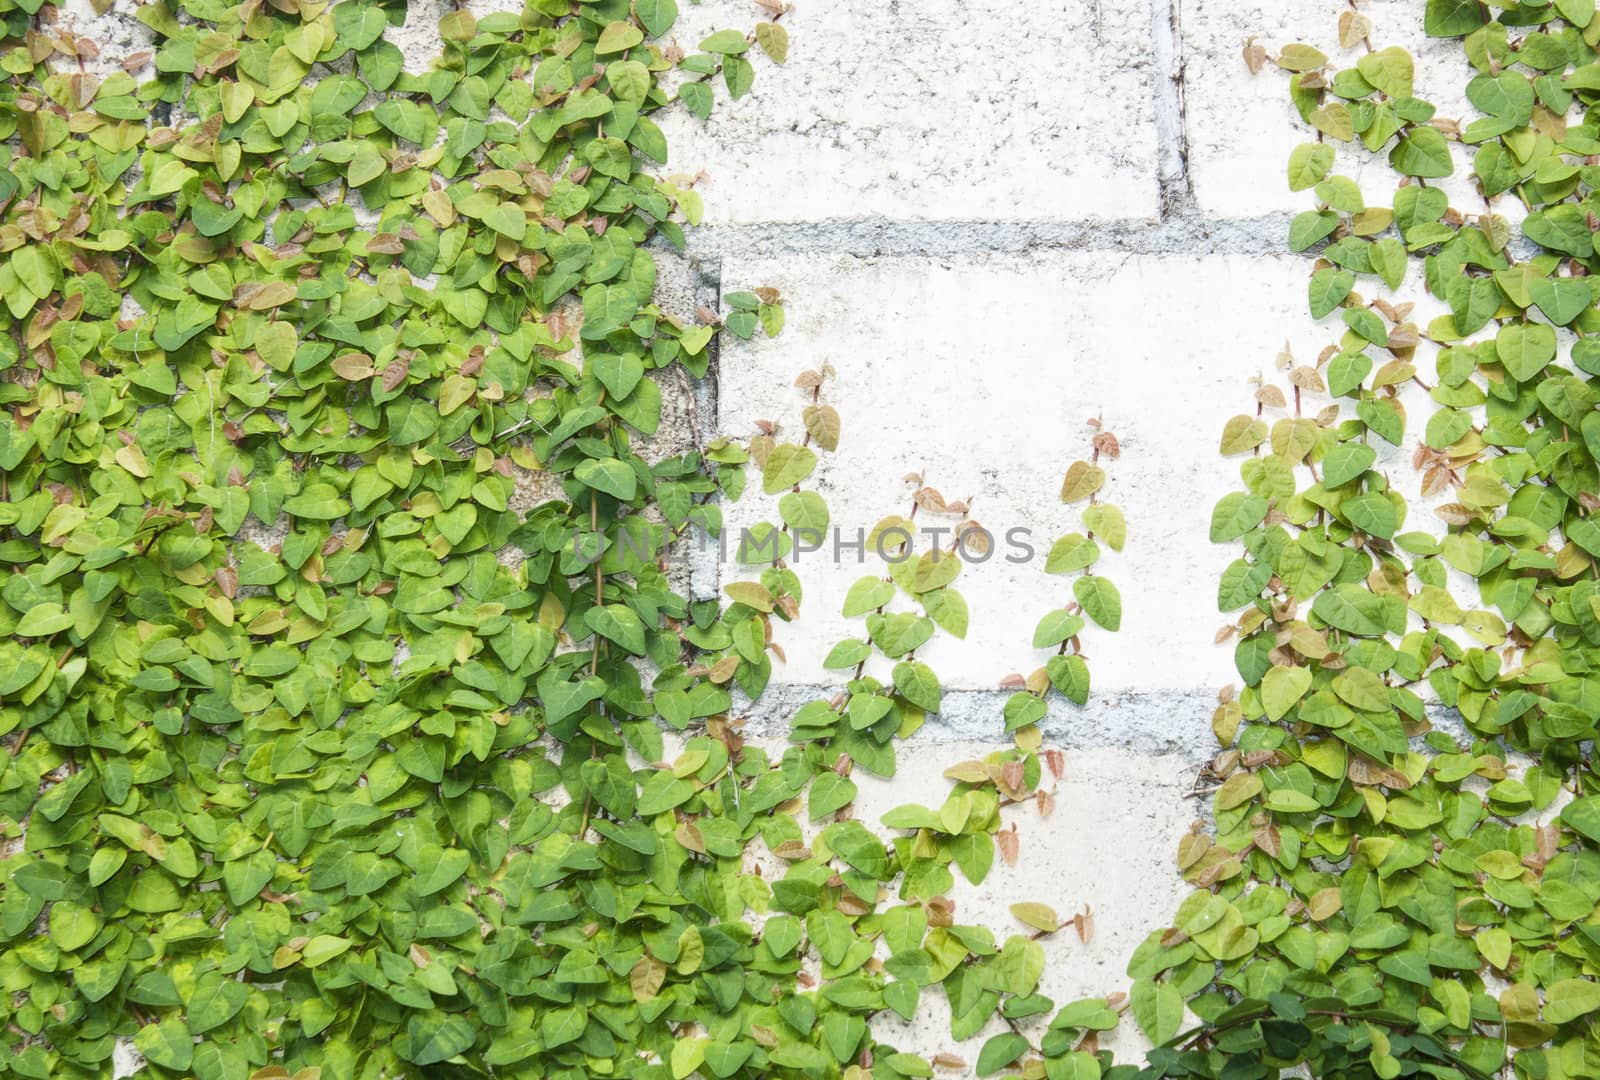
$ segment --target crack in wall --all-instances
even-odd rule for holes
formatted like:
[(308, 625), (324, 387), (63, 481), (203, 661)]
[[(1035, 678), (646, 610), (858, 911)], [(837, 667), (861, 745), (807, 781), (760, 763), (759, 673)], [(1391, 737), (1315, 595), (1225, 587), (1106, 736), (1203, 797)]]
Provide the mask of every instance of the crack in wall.
[(1154, 75), (1154, 112), (1157, 134), (1158, 172), (1162, 216), (1164, 220), (1198, 217), (1192, 184), (1188, 171), (1188, 148), (1182, 46), (1180, 0), (1153, 0), (1151, 33)]
[[(723, 430), (720, 410), (720, 334), (714, 334), (706, 346), (708, 361), (706, 377), (692, 380), (692, 414), (695, 418), (695, 444), (700, 451)], [(690, 600), (695, 601), (714, 599), (720, 595), (720, 578), (719, 553), (716, 547), (687, 539), (679, 542), (689, 544), (686, 555), (689, 567)], [(691, 263), (695, 278), (695, 294), (697, 303), (716, 313), (721, 313), (722, 271), (720, 258), (692, 258)], [(693, 528), (691, 535), (698, 538), (704, 534)]]

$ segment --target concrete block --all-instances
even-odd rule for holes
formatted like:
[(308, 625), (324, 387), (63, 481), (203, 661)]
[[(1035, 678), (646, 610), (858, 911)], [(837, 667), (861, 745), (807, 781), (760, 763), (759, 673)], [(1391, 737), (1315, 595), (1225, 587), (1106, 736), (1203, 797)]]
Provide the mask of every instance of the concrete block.
[[(1006, 825), (1017, 824), (1021, 855), (1014, 866), (998, 860), (981, 885), (972, 886), (959, 874), (951, 894), (957, 923), (989, 927), (1001, 943), (1009, 934), (1030, 932), (1009, 913), (1011, 904), (1026, 901), (1046, 902), (1063, 918), (1089, 911), (1095, 924), (1086, 942), (1070, 926), (1040, 940), (1047, 958), (1039, 991), (1061, 1005), (1078, 999), (1128, 991), (1127, 961), (1149, 933), (1167, 927), (1189, 888), (1180, 878), (1174, 861), (1177, 844), (1197, 810), (1186, 796), (1194, 775), (1183, 758), (1106, 749), (1067, 752), (1066, 772), (1055, 785), (1055, 811), (1043, 818), (1031, 804), (1006, 811)], [(907, 802), (938, 807), (951, 789), (941, 771), (959, 761), (982, 757), (996, 749), (991, 743), (920, 746), (915, 736), (901, 751), (900, 775), (888, 782), (857, 772), (856, 817), (876, 828), (883, 813)], [(985, 1038), (1006, 1030), (998, 1020), (974, 1039), (957, 1044), (950, 1037), (948, 1004), (940, 992), (925, 993), (917, 1017), (908, 1023), (887, 1012), (873, 1020), (877, 1037), (903, 1049), (925, 1054), (952, 1053), (973, 1064)], [(1149, 1046), (1129, 1015), (1102, 1043), (1124, 1061), (1139, 1061)], [(1023, 1030), (1037, 1037), (1051, 1017), (1045, 1015), (1023, 1022)]]
[[(55, 7), (54, 28), (91, 40), (98, 50), (98, 56), (84, 60), (84, 69), (102, 77), (122, 68), (123, 63), (136, 54), (153, 48), (154, 34), (135, 16), (140, 4), (135, 0), (116, 0), (103, 12), (98, 12), (91, 0), (64, 0)], [(57, 71), (69, 71), (70, 61), (58, 56), (53, 62)], [(145, 78), (152, 74), (152, 68), (135, 71), (135, 78)]]
[[(997, 0), (936, 4), (894, 0), (800, 0), (781, 22), (790, 33), (789, 61), (780, 68), (752, 49), (757, 75), (751, 93), (732, 103), (719, 79), (713, 116), (703, 123), (675, 109), (662, 125), (672, 150), (668, 173), (708, 174), (702, 186), (710, 222), (791, 222), (884, 216), (900, 219), (1069, 219), (1155, 216), (1158, 204), (1150, 16), (1145, 4), (1069, 0), (1023, 5)], [(770, 16), (749, 0), (710, 0), (683, 5), (671, 36), (689, 52), (712, 30), (749, 29)]]
[[(1303, 122), (1288, 101), (1288, 75), (1271, 62), (1252, 77), (1242, 58), (1243, 45), (1252, 37), (1275, 57), (1284, 44), (1300, 42), (1320, 48), (1336, 67), (1353, 67), (1365, 48), (1340, 49), (1337, 19), (1351, 8), (1342, 0), (1190, 0), (1182, 5), (1180, 24), (1189, 177), (1201, 213), (1237, 217), (1314, 207), (1311, 191), (1290, 192), (1286, 172), (1289, 153), (1298, 143), (1316, 140), (1316, 132)], [(1465, 98), (1465, 86), (1473, 74), (1458, 40), (1425, 37), (1422, 6), (1409, 0), (1369, 0), (1358, 7), (1375, 24), (1370, 39), (1376, 48), (1398, 45), (1412, 53), (1416, 67), (1416, 95), (1435, 104), (1438, 118), (1469, 120), (1478, 115)], [(1391, 205), (1397, 179), (1387, 163), (1387, 152), (1374, 156), (1358, 143), (1339, 144), (1335, 170), (1358, 180), (1371, 205)], [(1472, 177), (1472, 148), (1454, 144), (1455, 175), (1430, 183), (1446, 189), (1456, 209), (1471, 215), (1486, 209)], [(1520, 221), (1520, 204), (1511, 196), (1496, 197), (1495, 211)]]
[[(1072, 599), (1070, 578), (1044, 573), (1044, 556), (1057, 536), (1079, 530), (1082, 505), (1064, 506), (1058, 494), (1066, 467), (1090, 453), (1090, 418), (1098, 417), (1122, 441), (1103, 498), (1122, 507), (1129, 526), (1125, 552), (1105, 551), (1098, 569), (1121, 588), (1125, 612), (1119, 634), (1089, 629), (1083, 639), (1097, 691), (1211, 691), (1234, 680), (1230, 648), (1214, 646), (1217, 579), (1236, 551), (1207, 541), (1212, 506), (1237, 483), (1237, 465), (1218, 456), (1218, 439), (1227, 417), (1253, 409), (1253, 377), (1272, 374), (1286, 342), (1298, 357), (1310, 360), (1338, 331), (1312, 322), (1305, 310), (1306, 260), (1297, 257), (1133, 256), (1111, 252), (1056, 252), (950, 260), (799, 255), (723, 264), (724, 288), (773, 285), (788, 297), (788, 329), (775, 342), (723, 342), (719, 414), (723, 432), (750, 436), (756, 420), (773, 420), (795, 433), (807, 395), (791, 385), (800, 370), (829, 362), (839, 373), (823, 390), (844, 419), (840, 449), (823, 457), (815, 482), (846, 538), (910, 507), (907, 473), (919, 472), (948, 499), (967, 499), (975, 518), (997, 536), (997, 557), (965, 565), (956, 583), (972, 610), (967, 640), (939, 636), (918, 652), (951, 688), (993, 689), (1008, 672), (1029, 672), (1051, 653), (1030, 647), (1036, 621)], [(838, 614), (851, 582), (884, 568), (825, 550), (801, 556), (797, 566), (806, 589), (800, 620), (776, 632), (789, 660), (775, 671), (775, 682), (806, 685), (839, 681), (820, 664), (837, 640), (864, 635), (863, 621)], [(775, 501), (756, 490), (727, 510), (733, 528), (776, 518)], [(1029, 562), (1006, 562), (1004, 536), (1012, 528), (1025, 529), (1036, 553)], [(740, 576), (739, 568), (724, 563), (724, 579)]]

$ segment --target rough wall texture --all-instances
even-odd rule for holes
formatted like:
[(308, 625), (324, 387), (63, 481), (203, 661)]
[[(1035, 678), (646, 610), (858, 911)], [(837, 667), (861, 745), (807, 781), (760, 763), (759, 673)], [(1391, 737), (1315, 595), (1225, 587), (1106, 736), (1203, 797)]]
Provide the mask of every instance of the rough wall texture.
[[(1344, 64), (1335, 27), (1346, 0), (1057, 0), (1041, 5), (990, 0), (945, 4), (795, 0), (788, 66), (763, 73), (744, 102), (673, 130), (674, 169), (703, 170), (708, 222), (690, 242), (727, 290), (773, 285), (788, 301), (788, 330), (775, 342), (722, 344), (717, 422), (728, 435), (750, 435), (759, 419), (796, 427), (807, 395), (791, 385), (798, 371), (827, 362), (838, 372), (825, 394), (844, 417), (840, 451), (825, 456), (818, 483), (847, 537), (908, 506), (907, 473), (918, 473), (995, 533), (1028, 528), (1040, 558), (966, 566), (958, 583), (972, 609), (966, 641), (938, 640), (918, 653), (947, 681), (946, 710), (904, 748), (897, 780), (863, 789), (859, 817), (944, 792), (943, 767), (1003, 742), (1001, 678), (1036, 668), (1048, 654), (1028, 647), (1037, 618), (1070, 599), (1070, 581), (1044, 573), (1042, 551), (1079, 520), (1056, 496), (1066, 465), (1088, 455), (1095, 416), (1122, 441), (1105, 493), (1128, 517), (1128, 547), (1101, 564), (1124, 591), (1123, 630), (1087, 642), (1096, 689), (1087, 708), (1053, 707), (1045, 737), (1068, 753), (1054, 816), (1020, 820), (1023, 860), (957, 900), (962, 916), (1006, 921), (1006, 903), (1028, 895), (1070, 912), (1092, 905), (1098, 934), (1086, 947), (1066, 932), (1049, 937), (1049, 993), (1059, 998), (1125, 989), (1125, 958), (1148, 931), (1164, 925), (1185, 892), (1172, 866), (1175, 842), (1203, 804), (1187, 797), (1196, 765), (1214, 749), (1208, 724), (1218, 688), (1234, 681), (1230, 648), (1214, 646), (1217, 577), (1234, 553), (1207, 542), (1210, 508), (1235, 478), (1216, 450), (1224, 420), (1249, 408), (1253, 377), (1274, 371), (1285, 348), (1308, 360), (1328, 339), (1305, 315), (1305, 262), (1282, 253), (1290, 212), (1310, 205), (1285, 182), (1287, 152), (1305, 136), (1274, 73), (1249, 76), (1240, 49), (1251, 35), (1268, 47), (1312, 40)], [(788, 655), (775, 691), (749, 710), (750, 730), (780, 737), (793, 706), (839, 681), (820, 664), (833, 642), (862, 630), (837, 614), (846, 588), (868, 569), (826, 550), (802, 558), (804, 615), (779, 638)], [(1421, 0), (1362, 0), (1379, 42), (1403, 45), (1417, 55), (1419, 83), (1447, 116), (1463, 111), (1460, 47), (1423, 38)], [(748, 17), (749, 0), (708, 0), (688, 12), (683, 36)], [(1346, 162), (1386, 203), (1394, 185), (1383, 160)], [(934, 1015), (906, 1039), (928, 1053), (948, 1047), (948, 1028)], [(774, 516), (758, 493), (730, 512), (734, 527)], [(1400, 489), (1412, 491), (1409, 444), (1383, 460)], [(1465, 207), (1479, 204), (1459, 164), (1451, 198)]]
[[(1335, 23), (1347, 0), (795, 0), (787, 66), (762, 65), (752, 93), (702, 123), (679, 115), (668, 126), (672, 173), (699, 174), (708, 216), (671, 278), (677, 308), (715, 299), (715, 288), (778, 287), (788, 300), (788, 328), (777, 342), (722, 342), (719, 385), (694, 411), (703, 430), (748, 436), (759, 419), (796, 425), (805, 396), (791, 384), (798, 371), (827, 362), (838, 372), (826, 395), (844, 416), (841, 451), (825, 458), (819, 484), (847, 535), (907, 506), (909, 472), (971, 506), (994, 533), (1026, 528), (1039, 559), (967, 566), (960, 585), (973, 610), (967, 640), (934, 644), (921, 654), (947, 682), (947, 708), (902, 750), (897, 780), (862, 783), (857, 815), (869, 821), (899, 803), (942, 800), (944, 767), (1002, 745), (1000, 679), (1043, 661), (1028, 645), (1037, 618), (1070, 596), (1070, 582), (1044, 574), (1042, 552), (1078, 518), (1055, 498), (1065, 466), (1089, 452), (1088, 417), (1100, 417), (1123, 444), (1106, 493), (1128, 516), (1129, 546), (1103, 567), (1122, 586), (1126, 608), (1120, 635), (1093, 634), (1090, 656), (1096, 689), (1087, 708), (1055, 708), (1045, 736), (1068, 753), (1052, 817), (1021, 819), (1023, 860), (955, 896), (962, 920), (1008, 926), (1011, 901), (1038, 898), (1067, 913), (1093, 908), (1097, 934), (1085, 945), (1068, 932), (1051, 936), (1044, 992), (1060, 1000), (1124, 989), (1126, 955), (1183, 897), (1170, 854), (1198, 807), (1188, 796), (1196, 765), (1210, 754), (1210, 705), (1232, 675), (1229, 650), (1213, 646), (1216, 578), (1232, 554), (1207, 543), (1209, 511), (1230, 480), (1216, 436), (1285, 347), (1307, 357), (1321, 338), (1304, 317), (1304, 263), (1281, 253), (1289, 212), (1305, 203), (1285, 187), (1284, 159), (1301, 136), (1278, 78), (1247, 75), (1239, 49), (1252, 34), (1269, 47), (1309, 38), (1337, 57)], [(780, 740), (791, 709), (835, 681), (819, 662), (836, 640), (859, 631), (837, 615), (846, 587), (866, 570), (825, 550), (801, 560), (806, 611), (779, 639), (788, 657), (769, 696), (747, 710), (751, 737)], [(1421, 0), (1362, 0), (1382, 39), (1413, 50), (1422, 87), (1447, 115), (1458, 103), (1459, 50), (1421, 38)], [(60, 15), (100, 42), (108, 66), (149, 44), (127, 0), (98, 17), (87, 0), (67, 0)], [(750, 0), (684, 2), (676, 37), (689, 46), (715, 27), (747, 27), (766, 15)], [(417, 2), (398, 38), (414, 70), (427, 67), (443, 2)], [(926, 1054), (949, 1048), (947, 1018), (931, 1013), (900, 1037)], [(708, 594), (738, 569), (701, 559), (695, 586)], [(729, 510), (733, 528), (772, 515), (758, 494)], [(515, 0), (480, 0), (476, 12), (519, 7)], [(1374, 195), (1385, 173), (1372, 165)]]

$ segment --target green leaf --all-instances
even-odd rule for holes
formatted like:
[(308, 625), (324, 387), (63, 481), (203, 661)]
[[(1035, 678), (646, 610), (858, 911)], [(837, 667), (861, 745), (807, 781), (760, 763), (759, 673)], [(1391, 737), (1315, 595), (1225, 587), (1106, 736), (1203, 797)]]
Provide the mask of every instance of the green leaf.
[(1535, 305), (1556, 325), (1566, 325), (1571, 323), (1591, 307), (1593, 302), (1591, 291), (1585, 279), (1563, 278), (1537, 278), (1528, 283), (1528, 292)]
[(1561, 823), (1590, 840), (1600, 844), (1600, 796), (1586, 796), (1575, 800), (1561, 811)]
[(1238, 539), (1261, 523), (1270, 508), (1267, 500), (1259, 495), (1243, 492), (1231, 492), (1221, 499), (1214, 508), (1211, 519), (1209, 538), (1214, 544)]
[(1139, 979), (1134, 982), (1130, 996), (1131, 1010), (1139, 1027), (1151, 1042), (1158, 1045), (1168, 1042), (1176, 1035), (1181, 1025), (1184, 1011), (1184, 999), (1176, 987), (1166, 983), (1157, 983), (1147, 979)]
[(1564, 1024), (1581, 1016), (1600, 1010), (1600, 985), (1590, 979), (1570, 978), (1557, 981), (1546, 988), (1543, 1017), (1546, 1022), (1554, 1024)]
[(1305, 251), (1333, 233), (1339, 224), (1339, 216), (1332, 212), (1305, 211), (1299, 214), (1291, 221), (1289, 233), (1289, 249), (1293, 252)]
[(844, 602), (842, 614), (847, 618), (866, 614), (887, 604), (895, 596), (895, 587), (893, 582), (880, 578), (868, 576), (857, 580), (848, 591)]
[(451, 848), (440, 850), (426, 862), (411, 884), (418, 896), (429, 896), (441, 891), (461, 878), (470, 864), (472, 858), (468, 852), (460, 849)]
[(831, 771), (824, 771), (812, 783), (808, 798), (808, 808), (810, 820), (815, 821), (834, 813), (853, 802), (857, 793), (857, 786), (849, 779)]
[(139, 1029), (134, 1038), (134, 1045), (149, 1063), (162, 1067), (180, 1071), (188, 1069), (193, 1061), (194, 1046), (190, 1032), (183, 1022), (175, 1017), (170, 1017), (157, 1024), (149, 1024)]
[(614, 603), (590, 608), (585, 613), (585, 624), (595, 633), (613, 642), (635, 655), (644, 655), (646, 648), (646, 627), (638, 615), (626, 605)]
[(1439, 178), (1451, 175), (1453, 171), (1453, 162), (1446, 137), (1433, 127), (1416, 126), (1402, 137), (1389, 155), (1390, 164), (1399, 172), (1406, 175), (1424, 178)]
[(1414, 64), (1411, 56), (1402, 48), (1391, 46), (1357, 57), (1357, 68), (1363, 78), (1378, 90), (1392, 98), (1406, 98), (1412, 96), (1413, 90)]
[(1099, 549), (1093, 540), (1080, 533), (1073, 533), (1064, 536), (1055, 542), (1046, 559), (1045, 569), (1047, 573), (1069, 573), (1084, 569), (1099, 559)]
[(1323, 462), (1323, 483), (1325, 487), (1332, 488), (1340, 487), (1358, 478), (1373, 466), (1377, 453), (1368, 445), (1361, 443), (1342, 443), (1327, 454)]
[(780, 65), (784, 64), (787, 58), (789, 41), (787, 30), (780, 24), (768, 22), (757, 23), (756, 32), (757, 42), (773, 62)]
[(74, 620), (69, 613), (64, 612), (59, 603), (42, 603), (31, 608), (16, 625), (15, 632), (19, 637), (45, 637), (72, 628)]
[(1104, 577), (1096, 576), (1085, 576), (1074, 580), (1073, 594), (1089, 618), (1107, 630), (1115, 631), (1119, 629), (1122, 615), (1122, 601), (1117, 587)]
[(1014, 1032), (1007, 1032), (994, 1036), (986, 1041), (979, 1054), (976, 1069), (977, 1075), (984, 1076), (994, 1074), (1018, 1059), (1028, 1050), (1030, 1045), (1027, 1038)]
[(1326, 267), (1312, 274), (1309, 286), (1309, 304), (1312, 317), (1320, 319), (1337, 309), (1354, 287), (1355, 275), (1347, 271)]
[(736, 30), (729, 29), (718, 31), (703, 39), (699, 44), (699, 48), (706, 52), (722, 54), (738, 54), (743, 52), (750, 46), (744, 34)]
[(414, 1064), (421, 1066), (436, 1064), (450, 1059), (468, 1049), (474, 1044), (479, 1029), (465, 1015), (434, 1012), (410, 1015), (406, 1032), (407, 1050), (403, 1056)]
[(1315, 798), (1291, 788), (1280, 788), (1266, 794), (1264, 804), (1268, 810), (1284, 813), (1304, 813), (1318, 811), (1322, 806)]
[(1101, 1080), (1102, 1072), (1098, 1059), (1093, 1055), (1084, 1051), (1073, 1051), (1062, 1057), (1047, 1058), (1045, 1062), (1045, 1073), (1047, 1080)]
[(929, 666), (919, 661), (903, 661), (895, 665), (893, 679), (896, 690), (909, 702), (929, 712), (938, 712), (941, 704), (941, 688), (937, 677)]
[(1126, 541), (1126, 523), (1123, 513), (1117, 506), (1106, 503), (1097, 503), (1085, 508), (1082, 517), (1085, 527), (1102, 540), (1114, 551), (1122, 551)]
[(604, 493), (624, 501), (631, 500), (637, 492), (637, 481), (633, 470), (624, 462), (611, 458), (601, 459), (588, 459), (580, 463), (574, 471), (574, 478), (587, 487)]
[(1556, 355), (1556, 339), (1553, 329), (1541, 323), (1512, 323), (1502, 327), (1495, 340), (1496, 354), (1510, 375), (1521, 383), (1531, 381)]
[(1439, 37), (1457, 37), (1472, 33), (1487, 21), (1487, 16), (1479, 0), (1427, 0), (1424, 17), (1424, 28), (1427, 35)]
[(1261, 697), (1268, 719), (1275, 722), (1286, 717), (1311, 687), (1313, 677), (1311, 671), (1304, 668), (1275, 665), (1266, 674), (1261, 683)]
[(1325, 177), (1334, 163), (1335, 149), (1327, 143), (1301, 143), (1291, 153), (1288, 169), (1290, 191), (1306, 190), (1313, 187)]
[(606, 55), (624, 52), (642, 43), (644, 35), (638, 27), (623, 21), (614, 21), (607, 25), (596, 42), (594, 50), (596, 55)]
[(811, 475), (816, 465), (816, 456), (809, 448), (791, 443), (785, 443), (774, 447), (768, 456), (763, 468), (763, 492), (768, 495), (777, 494), (801, 482)]
[(1047, 674), (1053, 687), (1069, 700), (1080, 706), (1086, 704), (1090, 689), (1090, 673), (1087, 664), (1080, 655), (1058, 655), (1050, 658), (1046, 665)]
[(1345, 500), (1339, 507), (1341, 515), (1355, 527), (1370, 535), (1386, 539), (1392, 539), (1399, 525), (1398, 513), (1387, 495), (1373, 492), (1364, 494)]
[(676, 20), (679, 11), (675, 0), (635, 0), (634, 8), (639, 19), (650, 36), (656, 38), (664, 36)]
[(1084, 619), (1064, 610), (1056, 610), (1048, 613), (1040, 620), (1033, 635), (1032, 644), (1034, 648), (1048, 648), (1067, 640), (1080, 633), (1084, 625)]
[(222, 1026), (239, 1013), (250, 997), (249, 987), (243, 983), (213, 972), (200, 976), (187, 1005), (188, 1026), (191, 1034), (200, 1034)]
[(70, 901), (62, 900), (51, 905), (48, 922), (50, 937), (57, 947), (66, 952), (74, 952), (91, 941), (98, 931), (98, 921), (92, 911), (85, 907)]

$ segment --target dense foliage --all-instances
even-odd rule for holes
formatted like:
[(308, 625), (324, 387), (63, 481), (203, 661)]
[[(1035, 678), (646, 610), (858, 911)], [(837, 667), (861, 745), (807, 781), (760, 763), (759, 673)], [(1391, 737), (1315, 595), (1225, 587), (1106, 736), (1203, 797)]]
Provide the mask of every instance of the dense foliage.
[[(1178, 862), (1197, 890), (1132, 962), (1134, 1010), (1161, 1048), (1149, 1060), (1159, 1076), (1269, 1077), (1300, 1061), (1317, 1077), (1471, 1076), (1592, 1077), (1600, 1072), (1600, 780), (1592, 754), (1600, 712), (1600, 469), (1600, 319), (1596, 248), (1600, 147), (1600, 23), (1593, 0), (1428, 0), (1420, 19), (1429, 35), (1462, 39), (1466, 98), (1481, 116), (1454, 121), (1417, 96), (1415, 62), (1404, 49), (1370, 44), (1371, 20), (1355, 9), (1339, 17), (1339, 44), (1355, 61), (1339, 65), (1314, 46), (1246, 47), (1246, 63), (1287, 70), (1292, 103), (1317, 135), (1292, 153), (1288, 182), (1316, 199), (1290, 226), (1291, 250), (1318, 249), (1307, 293), (1311, 314), (1338, 334), (1313, 361), (1285, 359), (1285, 385), (1260, 387), (1254, 412), (1229, 422), (1221, 450), (1242, 456), (1242, 488), (1216, 505), (1211, 538), (1244, 546), (1218, 586), (1244, 689), (1218, 706), (1214, 835), (1185, 837)], [(1400, 187), (1376, 201), (1366, 154), (1386, 154)], [(1388, 290), (1424, 289), (1440, 314), (1417, 326), (1414, 304)], [(1410, 422), (1422, 431), (1410, 462), (1397, 453)], [(1203, 1024), (1179, 1035), (1184, 1000)], [(1451, 206), (1450, 190), (1472, 192), (1468, 205)]]
[[(987, 534), (921, 477), (868, 541), (891, 556), (842, 600), (863, 629), (827, 657), (845, 689), (798, 709), (782, 752), (745, 744), (729, 709), (762, 693), (803, 589), (784, 559), (830, 512), (808, 481), (842, 435), (826, 366), (799, 375), (794, 412), (741, 439), (664, 452), (663, 402), (683, 376), (706, 377), (719, 329), (745, 337), (782, 330), (782, 297), (763, 287), (722, 297), (728, 312), (684, 319), (657, 305), (657, 258), (701, 213), (693, 187), (662, 177), (668, 147), (651, 114), (678, 103), (700, 118), (788, 52), (779, 4), (755, 27), (674, 43), (675, 0), (533, 0), (521, 14), (446, 14), (433, 67), (410, 73), (387, 35), (404, 5), (294, 0), (144, 4), (157, 47), (117, 72), (24, 0), (1, 0), (8, 82), (0, 87), (0, 559), (0, 751), (0, 1074), (107, 1077), (118, 1040), (132, 1040), (150, 1077), (922, 1077), (941, 1067), (1037, 1078), (1272, 1077), (1297, 1064), (1319, 1077), (1600, 1076), (1600, 785), (1591, 754), (1600, 714), (1600, 367), (1595, 187), (1600, 177), (1600, 23), (1591, 0), (1426, 0), (1425, 30), (1463, 43), (1477, 120), (1445, 120), (1415, 94), (1415, 62), (1354, 9), (1338, 20), (1347, 67), (1307, 44), (1245, 54), (1288, 71), (1292, 102), (1318, 135), (1293, 152), (1288, 180), (1317, 201), (1291, 224), (1290, 248), (1315, 253), (1308, 304), (1339, 335), (1223, 433), (1243, 486), (1215, 508), (1212, 539), (1243, 546), (1218, 588), (1244, 687), (1219, 703), (1214, 829), (1184, 837), (1177, 862), (1196, 891), (1131, 961), (1132, 995), (1059, 1005), (1039, 993), (1044, 936), (1086, 923), (1019, 897), (1010, 932), (956, 923), (949, 893), (1018, 853), (1008, 814), (1048, 813), (1061, 759), (1039, 736), (1050, 692), (1082, 704), (1090, 686), (1079, 635), (1120, 627), (1121, 598), (1098, 564), (1127, 539), (1122, 514), (1099, 498), (1117, 440), (1099, 427), (1059, 490), (1084, 523), (1052, 546), (1044, 569), (1074, 581), (1032, 640), (1058, 654), (1016, 683), (997, 723), (1014, 745), (951, 768), (944, 804), (891, 810), (882, 836), (854, 818), (855, 770), (893, 775), (896, 745), (942, 705), (940, 679), (916, 652), (937, 634), (966, 634), (959, 551)], [(750, 476), (772, 519), (742, 536), (725, 603), (687, 600), (673, 544), (720, 524)], [(886, 1046), (868, 1021), (886, 1011), (911, 1019), (933, 992), (947, 1002), (954, 1038), (988, 1035), (971, 1063)], [(1157, 1047), (1141, 1068), (1097, 1049), (1124, 1006)], [(1409, 528), (1400, 475), (1413, 467), (1445, 528)], [(1402, 179), (1391, 200), (1339, 172), (1382, 153)], [(921, 513), (950, 520), (945, 550), (901, 552)], [(1445, 307), (1422, 327), (1396, 290), (1418, 287)], [(1395, 453), (1419, 414), (1423, 441), (1409, 465)], [(1484, 205), (1449, 205), (1467, 172)]]
[[(796, 531), (826, 527), (828, 507), (802, 485), (841, 432), (820, 370), (800, 376), (799, 442), (769, 431), (676, 454), (647, 451), (676, 371), (705, 377), (717, 328), (745, 337), (782, 328), (782, 299), (766, 288), (723, 296), (729, 312), (685, 321), (656, 306), (657, 250), (699, 217), (697, 193), (660, 175), (668, 150), (652, 114), (676, 101), (698, 116), (750, 88), (758, 51), (781, 63), (788, 49), (779, 6), (751, 32), (718, 31), (689, 51), (669, 42), (674, 0), (533, 0), (520, 15), (445, 14), (438, 60), (417, 74), (385, 36), (404, 5), (197, 0), (142, 5), (157, 48), (99, 75), (92, 45), (42, 18), (36, 2), (2, 0), (7, 81), (0, 89), (0, 399), (0, 556), (12, 569), (0, 590), (0, 947), (0, 1074), (35, 1077), (110, 1076), (119, 1039), (133, 1043), (142, 1075), (229, 1078), (495, 1075), (525, 1077), (929, 1076), (929, 1061), (876, 1043), (866, 1019), (886, 1007), (911, 1017), (925, 988), (942, 986), (960, 1033), (1046, 1014), (1039, 937), (1062, 924), (1045, 905), (1019, 904), (1020, 934), (954, 924), (946, 890), (989, 872), (1003, 806), (1047, 807), (1037, 726), (1050, 687), (1080, 702), (1088, 690), (1079, 611), (1114, 630), (1121, 612), (1091, 532), (1063, 539), (1051, 569), (1076, 574), (1075, 601), (1046, 617), (1036, 638), (1060, 654), (1005, 710), (1018, 747), (957, 768), (944, 806), (896, 810), (889, 843), (852, 818), (853, 768), (893, 773), (894, 744), (941, 704), (938, 678), (914, 653), (937, 630), (965, 634), (955, 552), (922, 552), (860, 582), (843, 602), (865, 633), (833, 650), (847, 692), (799, 710), (787, 753), (745, 746), (728, 714), (735, 690), (755, 698), (770, 677), (773, 625), (797, 614), (801, 585), (783, 563)], [(690, 603), (673, 583), (672, 542), (720, 526), (719, 497), (738, 498), (750, 467), (780, 520), (747, 536), (753, 578), (728, 585), (729, 604)], [(1076, 1037), (1116, 1021), (1103, 1001), (1059, 1012), (1044, 1048), (1063, 1067), (1098, 1068)], [(918, 481), (909, 518), (888, 517), (876, 535), (924, 513), (966, 516)], [(1084, 521), (1119, 549), (1122, 517), (1096, 500)], [(1086, 461), (1062, 497), (1094, 500), (1105, 475)], [(1019, 1058), (1026, 1041), (985, 1047), (986, 1071)]]

